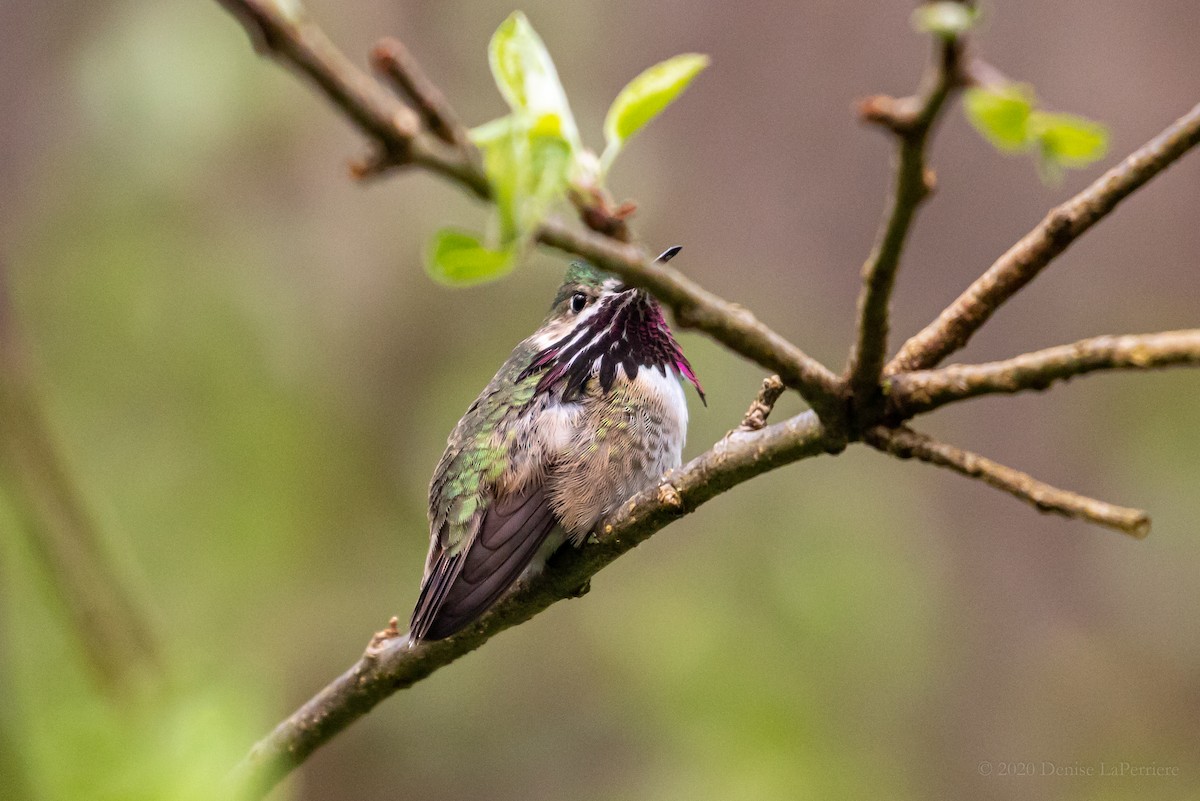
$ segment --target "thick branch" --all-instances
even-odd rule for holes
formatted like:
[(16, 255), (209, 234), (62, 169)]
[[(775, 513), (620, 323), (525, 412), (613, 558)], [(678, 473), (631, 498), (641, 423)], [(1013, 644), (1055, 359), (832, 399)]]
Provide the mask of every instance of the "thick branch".
[(1093, 225), (1109, 214), (1119, 202), (1153, 178), (1200, 141), (1200, 106), (1199, 104), (1156, 137), (1098, 179), (1080, 194), (1051, 211), (1041, 223), (1012, 247), (927, 327), (907, 341), (884, 371), (890, 375), (932, 367), (964, 345), (1001, 305), (1032, 280), (1058, 255)]
[(655, 263), (637, 247), (618, 242), (593, 232), (569, 226), (558, 220), (551, 219), (544, 223), (537, 236), (545, 244), (575, 254), (637, 286), (646, 288), (673, 310), (679, 326), (701, 330), (734, 351), (779, 374), (785, 384), (795, 389), (817, 412), (831, 430), (836, 430), (843, 415), (840, 398), (841, 382), (833, 373), (789, 341), (762, 323), (744, 307), (726, 301), (699, 286), (668, 265)]
[(866, 433), (865, 440), (874, 447), (902, 459), (914, 458), (953, 470), (967, 477), (976, 478), (1033, 506), (1040, 511), (1088, 521), (1111, 528), (1139, 539), (1149, 534), (1150, 519), (1144, 511), (1118, 506), (1050, 486), (1024, 473), (971, 452), (960, 449), (904, 427), (892, 429), (877, 426)]
[(890, 299), (904, 244), (918, 207), (933, 188), (933, 175), (925, 165), (925, 153), (928, 137), (951, 91), (960, 84), (959, 61), (962, 45), (958, 40), (938, 41), (939, 57), (926, 76), (927, 87), (922, 95), (901, 100), (877, 97), (866, 101), (860, 110), (864, 119), (881, 124), (898, 136), (898, 149), (895, 182), (885, 223), (874, 248), (862, 268), (863, 285), (858, 302), (857, 339), (848, 365), (849, 383), (857, 404), (878, 405), (879, 383), (887, 347)]
[(411, 645), (406, 637), (376, 641), (362, 659), (305, 704), (254, 747), (238, 771), (249, 791), (262, 795), (319, 747), (391, 694), (408, 687), (483, 644), (494, 635), (528, 619), (561, 599), (575, 597), (597, 572), (659, 530), (719, 494), (768, 470), (827, 451), (826, 433), (814, 413), (808, 412), (754, 432), (735, 432), (715, 444), (713, 448), (667, 476), (660, 485), (633, 498), (600, 527), (598, 541), (560, 552), (538, 578), (514, 592), (465, 630), (448, 639)]
[(1025, 354), (1003, 361), (970, 365), (952, 365), (938, 369), (900, 374), (890, 380), (889, 402), (897, 417), (904, 418), (927, 412), (946, 404), (987, 394), (1003, 393), (1010, 394), (1028, 390), (1044, 390), (1056, 382), (1099, 370), (1162, 368), (1172, 366), (1200, 366), (1200, 329), (1194, 329), (1141, 335), (1101, 336)]
[(481, 168), (461, 149), (447, 144), (421, 127), (418, 115), (402, 103), (377, 81), (352, 63), (328, 38), (320, 27), (310, 22), (304, 14), (289, 17), (280, 9), (283, 4), (267, 0), (217, 0), (243, 23), (257, 47), (280, 61), (291, 65), (310, 78), (332, 103), (378, 144), (382, 152), (379, 161), (394, 164), (414, 164), (444, 175), (461, 184), (483, 199), (490, 198), (490, 188)]

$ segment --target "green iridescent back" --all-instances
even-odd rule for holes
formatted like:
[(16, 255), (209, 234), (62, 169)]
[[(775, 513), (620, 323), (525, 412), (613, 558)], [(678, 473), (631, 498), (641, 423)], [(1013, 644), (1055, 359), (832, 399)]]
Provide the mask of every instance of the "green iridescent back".
[(429, 512), (432, 533), (436, 531), (441, 547), (453, 553), (462, 547), (478, 527), (486, 505), (492, 497), (495, 483), (509, 465), (508, 455), (517, 432), (513, 423), (533, 398), (538, 380), (534, 375), (518, 381), (537, 349), (527, 341), (521, 343), (470, 407), (449, 437), (447, 449), (436, 468), (430, 485)]

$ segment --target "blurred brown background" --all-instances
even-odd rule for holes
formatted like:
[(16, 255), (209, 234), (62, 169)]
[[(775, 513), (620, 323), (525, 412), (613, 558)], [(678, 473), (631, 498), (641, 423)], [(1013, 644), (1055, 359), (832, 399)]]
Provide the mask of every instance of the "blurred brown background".
[[(239, 699), (244, 726), (222, 734), (234, 754), (357, 657), (372, 630), (411, 607), (425, 549), (425, 488), (448, 430), (515, 343), (540, 321), (564, 264), (540, 254), (502, 283), (456, 292), (430, 283), (419, 266), (422, 243), (442, 223), (480, 227), (485, 210), (431, 177), (412, 174), (356, 186), (345, 165), (365, 150), (358, 135), (295, 77), (254, 56), (241, 29), (213, 2), (0, 3), (0, 241), (21, 323), (44, 384), (48, 410), (79, 481), (188, 673)], [(1043, 394), (969, 402), (919, 422), (928, 431), (1069, 488), (1153, 512), (1155, 531), (1144, 543), (1036, 512), (977, 483), (861, 449), (780, 470), (721, 497), (599, 576), (585, 600), (562, 604), (388, 702), (312, 759), (280, 799), (706, 799), (882, 798), (1178, 799), (1200, 796), (1200, 580), (1200, 372), (1092, 376)], [(850, 338), (859, 267), (873, 240), (890, 175), (890, 142), (853, 119), (856, 98), (914, 89), (928, 45), (908, 28), (909, 3), (662, 3), (529, 2), (522, 6), (554, 55), (585, 139), (597, 147), (606, 104), (642, 68), (681, 51), (708, 52), (714, 63), (685, 96), (630, 146), (611, 178), (616, 193), (638, 200), (637, 230), (651, 247), (685, 244), (677, 264), (713, 291), (743, 303), (817, 357), (840, 369)], [(1112, 128), (1110, 157), (1053, 189), (1040, 184), (1030, 159), (998, 155), (952, 110), (931, 151), (939, 192), (920, 214), (895, 293), (893, 345), (920, 327), (1047, 211), (1200, 100), (1200, 8), (1191, 0), (1130, 2), (989, 3), (980, 52), (1010, 75), (1034, 84), (1046, 105), (1103, 120)], [(982, 361), (1093, 335), (1200, 326), (1200, 155), (1192, 155), (1133, 197), (997, 315), (960, 358)], [(486, 66), (486, 41), (511, 4), (308, 0), (308, 9), (355, 59), (383, 34), (403, 37), (472, 125), (504, 113)], [(31, 742), (33, 774), (65, 753), (47, 686), (74, 652), (2, 504), (3, 622), (0, 716), (12, 752)], [(736, 425), (763, 371), (686, 332), (681, 338), (711, 398), (693, 409), (690, 456)], [(1042, 776), (1058, 768), (1120, 763), (1179, 767), (1169, 778)], [(1032, 763), (1035, 777), (996, 775), (1013, 762)], [(29, 782), (49, 798), (54, 776)]]

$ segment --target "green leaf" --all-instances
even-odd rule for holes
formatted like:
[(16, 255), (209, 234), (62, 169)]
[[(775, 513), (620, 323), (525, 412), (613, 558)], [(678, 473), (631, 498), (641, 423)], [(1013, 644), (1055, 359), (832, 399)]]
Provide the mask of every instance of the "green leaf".
[(682, 54), (655, 65), (642, 72), (623, 88), (608, 111), (604, 125), (606, 147), (602, 160), (603, 169), (607, 169), (627, 140), (658, 115), (683, 92), (698, 73), (709, 65), (709, 57), (699, 54)]
[(1076, 167), (1085, 166), (1103, 157), (1107, 151), (1109, 132), (1104, 125), (1076, 115), (1036, 111), (1030, 116), (1029, 128), (1034, 138), (1038, 141), (1043, 155), (1066, 167)]
[(520, 238), (523, 229), (521, 208), (524, 189), (530, 169), (529, 136), (514, 115), (488, 124), (475, 131), (487, 130), (483, 132), (487, 137), (472, 134), (482, 151), (485, 171), (492, 189), (499, 225), (501, 242), (506, 244)]
[(504, 116), (490, 121), (474, 128), (469, 131), (469, 136), (473, 143), (480, 147), (490, 145), (502, 137), (510, 135), (515, 123), (513, 116)]
[[(571, 162), (571, 150), (569, 145), (560, 137), (535, 135), (530, 137), (530, 167), (527, 185), (523, 187), (527, 195), (541, 206), (547, 205), (565, 193)], [(532, 216), (537, 218), (528, 222), (530, 227), (540, 221), (542, 208), (533, 211)]]
[(911, 23), (916, 30), (937, 35), (946, 39), (954, 39), (971, 29), (977, 21), (979, 12), (963, 3), (946, 1), (923, 4), (914, 10), (911, 17)]
[[(489, 63), (498, 88), (514, 113), (529, 118), (531, 129), (548, 124), (556, 125), (561, 136), (575, 148), (580, 147), (578, 131), (552, 60), (543, 42), (521, 11), (512, 13), (495, 31), (489, 45)], [(545, 122), (548, 115), (554, 119), (552, 123)]]
[(1034, 95), (1031, 89), (1025, 85), (1011, 84), (1000, 88), (972, 88), (967, 90), (964, 96), (964, 108), (969, 121), (989, 142), (999, 149), (1010, 152), (1026, 150), (1033, 144), (1029, 129), (1030, 116), (1033, 110)]
[(542, 135), (524, 129), (514, 115), (490, 122), (472, 131), (471, 136), (483, 151), (485, 172), (493, 189), (501, 245), (506, 246), (523, 239), (539, 223), (551, 204), (565, 194), (572, 163), (572, 149), (566, 141), (553, 133)]
[(1027, 86), (1011, 84), (998, 88), (974, 88), (967, 90), (964, 99), (964, 107), (970, 123), (998, 149), (1011, 152), (1036, 150), (1038, 171), (1044, 183), (1054, 185), (1060, 182), (1066, 169), (1085, 166), (1103, 157), (1107, 150), (1109, 132), (1104, 125), (1076, 115), (1046, 112), (1036, 108), (1032, 89)]
[(427, 273), (436, 281), (454, 286), (467, 286), (494, 280), (508, 273), (512, 268), (515, 258), (516, 248), (510, 247), (494, 250), (485, 247), (475, 235), (455, 229), (443, 228), (435, 234), (427, 250), (425, 264)]

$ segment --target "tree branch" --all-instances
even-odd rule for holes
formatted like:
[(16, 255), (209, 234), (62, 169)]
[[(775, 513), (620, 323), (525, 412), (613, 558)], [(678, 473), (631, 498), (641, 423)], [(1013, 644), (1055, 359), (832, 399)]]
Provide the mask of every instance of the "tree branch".
[(238, 779), (253, 793), (264, 794), (315, 750), (394, 692), (408, 687), (483, 644), (495, 634), (523, 622), (561, 599), (576, 597), (594, 574), (659, 530), (719, 494), (766, 471), (822, 453), (829, 448), (826, 431), (814, 413), (807, 412), (755, 432), (733, 432), (702, 455), (665, 477), (660, 485), (632, 498), (598, 528), (598, 538), (577, 549), (566, 549), (555, 556), (541, 575), (511, 594), (465, 630), (445, 640), (421, 642), (413, 647), (406, 636), (390, 638), (384, 633), (355, 665), (307, 702), (254, 747), (238, 769)]
[(1040, 511), (1088, 521), (1111, 528), (1139, 539), (1149, 535), (1150, 519), (1144, 511), (1118, 506), (1050, 486), (1020, 471), (1005, 466), (977, 454), (957, 448), (905, 427), (895, 428), (876, 427), (866, 432), (865, 441), (873, 447), (902, 459), (913, 458), (950, 469), (965, 476), (978, 479), (1031, 505)]
[[(961, 84), (959, 65), (963, 43), (956, 39), (937, 41), (938, 56), (926, 75), (923, 95), (896, 100), (884, 97), (870, 98), (859, 107), (862, 118), (881, 125), (895, 134), (898, 140), (898, 153), (894, 187), (886, 220), (875, 246), (862, 268), (863, 284), (858, 301), (857, 339), (847, 367), (848, 380), (857, 408), (881, 405), (879, 382), (886, 352), (889, 328), (889, 304), (904, 244), (918, 207), (933, 190), (934, 176), (925, 163), (926, 144), (940, 112), (952, 91)], [(866, 417), (872, 416), (868, 407)]]
[(903, 419), (930, 411), (946, 404), (988, 394), (1010, 394), (1028, 390), (1045, 390), (1054, 383), (1099, 370), (1132, 369), (1139, 370), (1181, 366), (1200, 366), (1200, 329), (1195, 329), (1140, 335), (1101, 336), (1025, 354), (1003, 361), (970, 365), (952, 365), (939, 369), (906, 373), (895, 376), (889, 383), (888, 401), (895, 415)]
[[(626, 218), (631, 205), (610, 209), (603, 194), (572, 196), (588, 229), (551, 218), (535, 232), (538, 242), (583, 258), (654, 295), (673, 311), (679, 326), (698, 329), (735, 352), (778, 374), (780, 384), (765, 384), (742, 426), (648, 491), (628, 501), (584, 548), (558, 553), (542, 576), (514, 591), (470, 627), (446, 640), (411, 645), (393, 626), (376, 636), (362, 659), (259, 742), (238, 770), (243, 781), (263, 793), (324, 743), (393, 692), (407, 687), (559, 600), (577, 596), (596, 572), (655, 532), (723, 491), (775, 467), (825, 452), (838, 452), (861, 432), (873, 446), (903, 458), (916, 457), (979, 478), (1044, 510), (1087, 519), (1144, 537), (1149, 525), (1144, 513), (1107, 504), (1050, 487), (1019, 472), (905, 429), (879, 427), (880, 422), (896, 423), (924, 408), (1017, 384), (1025, 387), (1142, 358), (1132, 355), (1080, 353), (1050, 355), (1055, 349), (992, 365), (953, 367), (907, 375), (910, 370), (930, 367), (962, 345), (1002, 302), (1028, 283), (1050, 260), (1130, 194), (1200, 140), (1200, 106), (1078, 196), (1060, 207), (996, 263), (936, 321), (910, 340), (885, 368), (889, 303), (903, 245), (916, 209), (933, 184), (924, 162), (925, 143), (949, 94), (962, 82), (960, 44), (942, 45), (941, 58), (924, 93), (906, 99), (874, 98), (860, 110), (865, 119), (885, 125), (901, 139), (893, 198), (878, 243), (864, 266), (855, 343), (845, 381), (742, 308), (705, 290), (671, 266), (653, 263), (630, 239)], [(358, 127), (378, 145), (380, 153), (366, 172), (409, 163), (434, 170), (486, 200), (492, 195), (474, 148), (466, 141), (446, 102), (407, 52), (386, 43), (376, 50), (374, 63), (416, 108), (416, 113), (342, 55), (319, 29), (301, 16), (288, 16), (270, 0), (218, 0), (243, 21), (261, 49), (305, 74)], [(813, 411), (762, 427), (782, 385), (796, 389)]]
[(1112, 211), (1119, 202), (1164, 170), (1200, 141), (1200, 105), (1197, 105), (1145, 145), (1102, 176), (1081, 193), (1051, 211), (1040, 224), (1013, 246), (927, 327), (907, 341), (885, 369), (887, 375), (929, 368), (962, 347), (1002, 304), (1032, 280), (1056, 257), (1080, 236)]
[(371, 60), (375, 70), (389, 79), (392, 83), (413, 105), (427, 128), (444, 142), (469, 152), (470, 142), (467, 133), (443, 94), (425, 74), (419, 63), (399, 40), (389, 37), (378, 42), (372, 51)]

